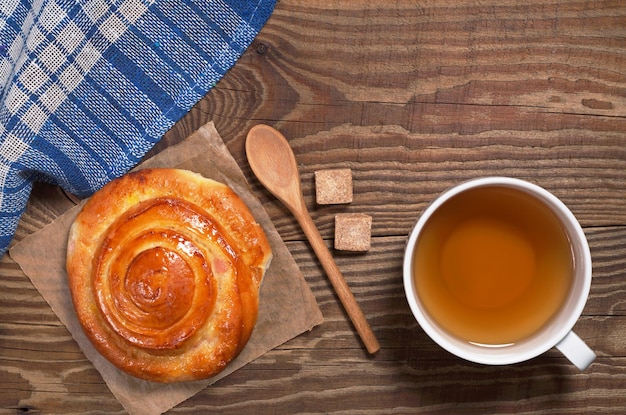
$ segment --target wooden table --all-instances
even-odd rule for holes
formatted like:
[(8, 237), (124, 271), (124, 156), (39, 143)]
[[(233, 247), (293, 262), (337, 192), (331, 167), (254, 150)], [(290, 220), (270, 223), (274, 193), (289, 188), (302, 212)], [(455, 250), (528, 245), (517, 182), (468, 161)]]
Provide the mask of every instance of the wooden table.
[[(274, 350), (173, 409), (170, 413), (269, 414), (315, 413), (348, 414), (626, 413), (626, 46), (626, 4), (621, 0), (493, 0), (349, 1), (281, 0), (255, 42), (215, 88), (168, 132), (152, 153), (181, 140), (206, 122), (213, 121), (265, 207), (312, 288), (326, 320), (323, 324)], [(589, 239), (593, 261), (593, 281), (588, 304), (574, 330), (597, 352), (598, 358), (589, 369), (581, 373), (554, 349), (525, 363), (502, 367), (487, 367), (462, 361), (436, 346), (417, 325), (403, 296), (401, 265), (406, 236), (425, 205), (445, 189), (465, 179), (488, 175), (504, 175), (530, 180), (558, 195), (580, 220)], [(0, 413), (120, 413), (124, 411), (28, 278), (7, 255), (0, 262)], [(259, 122), (275, 126), (289, 138), (299, 163), (306, 201), (325, 239), (332, 244), (335, 213), (358, 212), (373, 216), (371, 251), (363, 254), (334, 253), (337, 261), (383, 347), (374, 357), (368, 357), (294, 219), (253, 177), (244, 155), (244, 139), (248, 129)], [(354, 180), (354, 201), (348, 205), (322, 207), (315, 205), (313, 175), (317, 169), (351, 167)], [(44, 226), (71, 204), (57, 188), (40, 185), (35, 190), (16, 236), (16, 241)]]

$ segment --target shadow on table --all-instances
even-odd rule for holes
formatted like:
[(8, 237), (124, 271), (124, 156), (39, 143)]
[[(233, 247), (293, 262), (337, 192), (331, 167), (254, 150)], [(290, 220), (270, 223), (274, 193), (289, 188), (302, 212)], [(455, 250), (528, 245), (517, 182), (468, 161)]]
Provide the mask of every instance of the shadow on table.
[(555, 350), (550, 350), (543, 355), (531, 360), (513, 365), (489, 366), (472, 363), (456, 357), (441, 348), (428, 338), (418, 327), (412, 330), (410, 342), (404, 350), (397, 350), (396, 358), (400, 365), (396, 373), (398, 389), (396, 396), (399, 402), (421, 408), (430, 408), (438, 412), (451, 414), (517, 413), (542, 409), (556, 411), (560, 408), (570, 408), (576, 405), (570, 396), (573, 391), (584, 389), (586, 372), (580, 372)]

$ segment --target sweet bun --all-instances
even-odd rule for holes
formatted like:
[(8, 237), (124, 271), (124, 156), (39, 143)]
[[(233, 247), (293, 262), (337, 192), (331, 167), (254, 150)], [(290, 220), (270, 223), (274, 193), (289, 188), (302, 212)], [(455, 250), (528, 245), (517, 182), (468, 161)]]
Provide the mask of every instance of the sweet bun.
[(172, 382), (201, 379), (213, 376), (225, 368), (247, 343), (257, 320), (260, 286), (272, 255), (268, 240), (242, 200), (228, 186), (189, 171), (177, 169), (147, 169), (128, 174), (107, 184), (89, 199), (72, 224), (69, 235), (66, 266), (70, 291), (77, 315), (85, 333), (98, 351), (115, 366), (136, 377), (157, 382)]

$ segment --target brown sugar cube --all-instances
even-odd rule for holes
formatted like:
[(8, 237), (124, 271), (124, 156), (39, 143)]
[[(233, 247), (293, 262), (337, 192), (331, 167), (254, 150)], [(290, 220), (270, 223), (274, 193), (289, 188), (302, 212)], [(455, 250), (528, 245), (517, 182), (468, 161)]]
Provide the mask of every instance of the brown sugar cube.
[(351, 169), (330, 169), (328, 170), (320, 170), (315, 172), (316, 202), (321, 205), (330, 204), (344, 204), (352, 202), (353, 196), (352, 174)]
[(336, 250), (355, 251), (367, 251), (370, 249), (371, 229), (372, 217), (368, 215), (359, 213), (344, 213), (335, 216), (335, 235), (334, 246)]

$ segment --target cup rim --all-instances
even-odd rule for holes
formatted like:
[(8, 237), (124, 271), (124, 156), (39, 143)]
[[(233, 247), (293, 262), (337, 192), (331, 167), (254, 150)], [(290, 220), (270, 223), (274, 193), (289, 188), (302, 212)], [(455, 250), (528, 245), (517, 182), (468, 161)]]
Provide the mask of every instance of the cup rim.
[[(455, 185), (438, 195), (423, 211), (410, 232), (406, 243), (403, 261), (403, 280), (405, 295), (413, 315), (420, 326), (432, 340), (449, 352), (463, 359), (477, 363), (492, 365), (500, 365), (517, 363), (537, 357), (553, 347), (570, 332), (579, 318), (586, 304), (591, 284), (591, 258), (588, 242), (580, 224), (568, 207), (552, 193), (537, 185), (522, 179), (500, 176), (488, 176), (468, 180)], [(567, 301), (573, 303), (570, 314), (564, 318), (559, 328), (548, 325), (540, 330), (539, 340), (525, 341), (511, 345), (499, 347), (492, 347), (485, 345), (475, 345), (459, 339), (438, 328), (419, 303), (413, 279), (413, 259), (416, 243), (423, 227), (437, 209), (448, 200), (461, 193), (471, 189), (492, 186), (509, 187), (524, 191), (548, 203), (551, 210), (563, 221), (568, 221), (568, 237), (576, 239), (577, 259), (580, 256), (582, 281), (576, 283), (577, 291), (569, 296)]]

